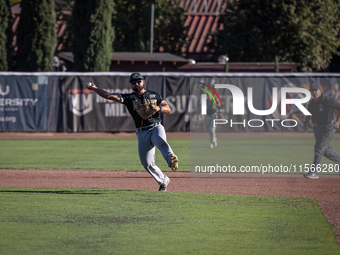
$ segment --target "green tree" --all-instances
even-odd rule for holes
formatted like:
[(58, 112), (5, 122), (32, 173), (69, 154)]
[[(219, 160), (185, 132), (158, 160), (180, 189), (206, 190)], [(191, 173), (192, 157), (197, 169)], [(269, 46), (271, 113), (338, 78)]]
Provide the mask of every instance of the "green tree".
[(113, 0), (76, 0), (73, 8), (72, 17), (72, 28), (74, 36), (72, 46), (72, 50), (74, 57), (74, 71), (108, 71), (111, 63), (111, 53), (113, 38), (114, 38), (112, 24)]
[(151, 5), (155, 4), (154, 23), (154, 51), (158, 51), (162, 50), (180, 55), (182, 46), (186, 41), (186, 28), (184, 25), (184, 14), (185, 10), (180, 6), (180, 0), (175, 0), (171, 1), (165, 0), (152, 1), (146, 0), (115, 0), (115, 9), (113, 17), (113, 22), (115, 29), (116, 40), (114, 42), (113, 47), (115, 51), (123, 51), (146, 52), (150, 50), (150, 35), (151, 13)]
[(21, 0), (21, 12), (17, 32), (17, 44), (18, 48), (16, 60), (16, 70), (21, 71), (53, 71), (53, 56), (55, 51), (56, 41), (55, 20), (56, 22), (54, 0)]
[(13, 19), (11, 15), (10, 5), (9, 0), (0, 0), (0, 25), (1, 23), (0, 30), (0, 71), (7, 71), (11, 68), (10, 65), (11, 62), (10, 59), (12, 47), (11, 48), (13, 35), (12, 31), (12, 27)]
[(276, 56), (280, 62), (294, 62), (299, 63), (299, 70), (307, 72), (314, 71), (320, 71), (331, 61), (332, 54), (336, 53), (339, 46), (339, 41), (337, 38), (337, 33), (339, 17), (337, 1), (331, 0), (298, 0), (241, 0), (237, 2), (229, 3), (227, 12), (220, 17), (220, 22), (224, 28), (215, 34), (212, 47), (217, 48), (220, 53), (227, 53), (229, 57), (230, 61), (257, 62), (274, 61)]
[(164, 51), (179, 55), (182, 55), (182, 47), (187, 41), (186, 33), (188, 28), (185, 25), (185, 16), (184, 18), (185, 9), (180, 6), (180, 0), (176, 0), (174, 1), (158, 1), (155, 7), (155, 26), (154, 45), (155, 51), (159, 51), (163, 48)]

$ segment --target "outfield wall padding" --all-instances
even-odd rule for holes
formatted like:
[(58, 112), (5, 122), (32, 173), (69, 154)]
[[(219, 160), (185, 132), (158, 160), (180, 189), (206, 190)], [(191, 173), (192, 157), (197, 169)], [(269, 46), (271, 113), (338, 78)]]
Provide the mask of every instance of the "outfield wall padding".
[[(60, 73), (56, 72), (44, 73), (32, 73), (0, 72), (0, 132), (128, 132), (135, 131), (133, 121), (125, 106), (102, 98), (96, 94), (86, 89), (86, 82), (93, 82), (99, 87), (110, 92), (121, 93), (128, 93), (133, 92), (129, 83), (130, 73), (114, 73), (110, 72), (100, 73)], [(240, 88), (247, 98), (247, 87), (253, 87), (253, 100), (255, 109), (264, 110), (270, 108), (273, 88), (277, 88), (278, 92), (284, 87), (300, 87), (308, 89), (310, 83), (317, 83), (322, 86), (324, 93), (339, 100), (339, 93), (340, 75), (331, 73), (290, 73), (286, 74), (270, 73), (177, 73), (164, 72), (160, 73), (145, 73), (141, 74), (146, 78), (146, 88), (153, 91), (160, 93), (172, 108), (171, 114), (162, 115), (163, 124), (167, 131), (188, 131), (194, 127), (198, 131), (204, 131), (205, 127), (199, 117), (201, 109), (199, 97), (192, 93), (201, 82), (213, 86), (217, 84), (232, 84)], [(242, 116), (232, 116), (233, 105), (231, 92), (225, 89), (218, 91), (223, 105), (221, 109), (224, 118), (236, 122), (248, 121), (250, 119), (262, 119), (266, 125), (256, 128), (240, 125), (218, 127), (220, 131), (230, 132), (275, 131), (304, 131), (301, 124), (305, 116), (294, 106), (288, 108), (286, 117), (280, 114), (280, 107), (269, 116), (255, 116), (248, 111)], [(268, 119), (294, 119), (300, 124), (292, 128), (283, 128), (279, 120), (274, 124), (264, 120)], [(286, 95), (292, 98), (297, 95)]]

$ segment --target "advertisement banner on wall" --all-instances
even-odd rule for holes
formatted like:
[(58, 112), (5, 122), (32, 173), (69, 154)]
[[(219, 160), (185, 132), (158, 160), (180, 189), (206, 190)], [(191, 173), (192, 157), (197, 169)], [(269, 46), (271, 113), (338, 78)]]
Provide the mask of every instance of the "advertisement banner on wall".
[(190, 93), (190, 77), (165, 77), (165, 93), (164, 98), (169, 105), (171, 109), (170, 114), (163, 115), (164, 121), (164, 125), (166, 130), (179, 132), (186, 131), (190, 131), (190, 112), (192, 111), (191, 107), (193, 104), (197, 104), (197, 102), (193, 102)]
[(135, 130), (133, 121), (124, 105), (101, 97), (92, 91), (87, 89), (85, 85), (89, 82), (92, 82), (102, 89), (110, 93), (119, 93), (123, 94), (133, 92), (128, 82), (128, 77), (114, 77), (96, 76), (92, 77), (82, 76), (74, 76), (72, 77), (64, 77), (62, 88), (63, 92), (64, 130), (68, 132), (108, 132), (131, 131)]
[[(118, 93), (125, 94), (132, 93), (133, 91), (129, 82), (129, 76), (116, 76), (118, 77), (96, 76), (91, 77), (83, 76), (77, 77), (64, 77), (62, 86), (63, 102), (64, 129), (68, 132), (128, 132), (135, 131), (135, 126), (132, 118), (124, 105), (101, 97), (91, 90), (86, 89), (86, 83), (90, 81), (97, 85), (100, 88), (110, 93)], [(189, 78), (180, 78), (174, 79), (170, 77), (150, 76), (145, 77), (146, 83), (145, 88), (158, 93), (167, 101), (172, 110), (170, 114), (161, 114), (162, 122), (167, 131), (189, 131), (189, 121), (188, 102), (190, 89), (189, 82)]]
[[(143, 75), (146, 79), (146, 89), (159, 93), (168, 103), (171, 108), (171, 114), (161, 114), (162, 122), (167, 131), (184, 131), (207, 132), (206, 116), (202, 111), (203, 103), (202, 98), (214, 98), (221, 113), (220, 120), (216, 127), (217, 132), (297, 132), (304, 131), (302, 125), (305, 115), (302, 110), (307, 104), (295, 104), (307, 98), (310, 83), (319, 83), (325, 95), (330, 96), (339, 101), (339, 77), (316, 75), (271, 75), (229, 74), (217, 75), (211, 74), (206, 76), (178, 74), (158, 74), (148, 73)], [(86, 82), (92, 82), (110, 93), (131, 93), (132, 89), (129, 80), (129, 73), (119, 74), (110, 73), (106, 74), (91, 73), (58, 75), (57, 73), (49, 74), (43, 74), (35, 73), (30, 75), (17, 73), (13, 75), (6, 73), (0, 76), (0, 131), (93, 132), (132, 132), (136, 130), (132, 118), (124, 105), (103, 98), (91, 91), (86, 89)], [(305, 90), (305, 93), (297, 92), (295, 90)], [(208, 86), (215, 88), (214, 93)]]
[(47, 92), (48, 76), (2, 76), (0, 79), (0, 131), (46, 131), (47, 117)]

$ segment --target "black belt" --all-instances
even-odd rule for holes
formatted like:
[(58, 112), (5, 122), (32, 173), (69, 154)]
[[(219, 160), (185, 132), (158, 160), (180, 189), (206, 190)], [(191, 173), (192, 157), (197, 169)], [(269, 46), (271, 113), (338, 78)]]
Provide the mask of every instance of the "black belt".
[(330, 123), (326, 123), (320, 124), (322, 123), (318, 124), (320, 123), (313, 123), (316, 127), (320, 127), (326, 125), (333, 124), (333, 122), (328, 122)]
[(136, 128), (136, 130), (140, 132), (140, 131), (144, 131), (149, 130), (159, 125), (161, 123), (153, 123), (155, 124), (151, 124), (151, 125), (139, 128)]

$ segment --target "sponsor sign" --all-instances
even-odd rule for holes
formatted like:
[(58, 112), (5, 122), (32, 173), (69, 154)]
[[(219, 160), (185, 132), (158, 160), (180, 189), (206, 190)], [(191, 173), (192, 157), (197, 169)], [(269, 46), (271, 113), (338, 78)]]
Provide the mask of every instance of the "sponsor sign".
[(0, 77), (0, 131), (46, 131), (47, 117), (47, 76), (39, 76), (37, 77)]
[(71, 89), (68, 91), (69, 99), (69, 110), (75, 114), (77, 116), (83, 116), (89, 113), (93, 110), (93, 95), (91, 90), (85, 89)]

